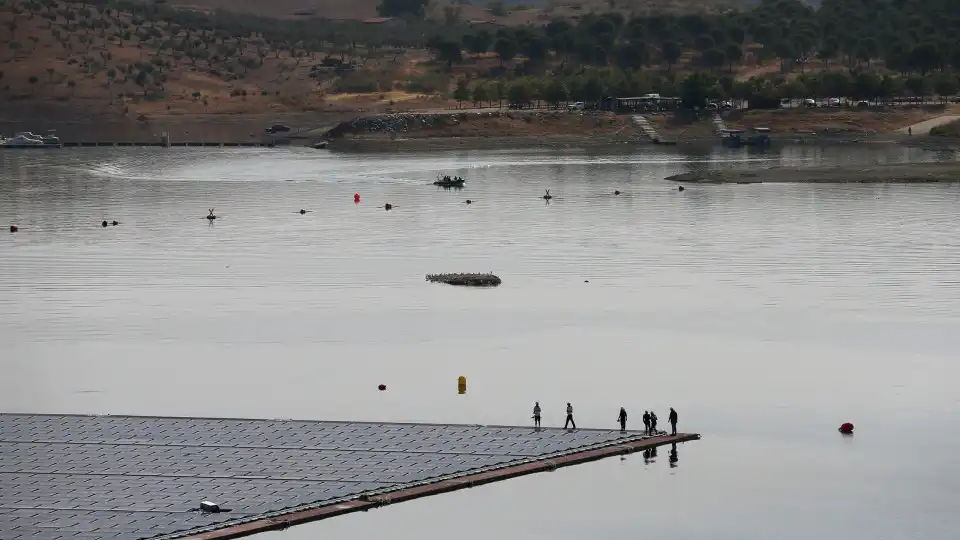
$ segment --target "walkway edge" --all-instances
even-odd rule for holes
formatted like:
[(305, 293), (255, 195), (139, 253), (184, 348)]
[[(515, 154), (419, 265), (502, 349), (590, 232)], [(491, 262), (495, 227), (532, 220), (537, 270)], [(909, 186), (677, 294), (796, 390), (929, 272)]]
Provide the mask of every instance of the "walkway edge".
[(279, 517), (267, 518), (221, 529), (182, 537), (185, 540), (227, 540), (264, 532), (286, 529), (291, 526), (324, 519), (358, 511), (365, 511), (387, 505), (476, 486), (535, 473), (551, 471), (561, 467), (576, 465), (617, 455), (628, 454), (665, 445), (700, 440), (700, 434), (678, 434), (631, 441), (546, 459), (436, 482), (426, 485), (412, 487), (381, 495), (370, 496), (309, 510), (292, 512)]

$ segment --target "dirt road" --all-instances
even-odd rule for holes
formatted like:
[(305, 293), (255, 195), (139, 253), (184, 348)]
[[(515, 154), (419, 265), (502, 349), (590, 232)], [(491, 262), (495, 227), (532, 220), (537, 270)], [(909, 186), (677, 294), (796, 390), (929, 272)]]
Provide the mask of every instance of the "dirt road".
[(960, 115), (944, 115), (928, 120), (897, 130), (898, 133), (907, 134), (912, 131), (912, 135), (928, 135), (932, 129), (941, 125), (947, 124), (956, 120), (960, 120)]

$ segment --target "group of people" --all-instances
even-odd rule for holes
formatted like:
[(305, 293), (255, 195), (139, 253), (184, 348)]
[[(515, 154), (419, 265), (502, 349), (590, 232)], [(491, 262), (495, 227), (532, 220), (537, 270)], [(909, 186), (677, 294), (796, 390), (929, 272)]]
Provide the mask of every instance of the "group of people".
[[(649, 435), (655, 435), (660, 433), (657, 429), (658, 416), (652, 411), (645, 411), (642, 418), (645, 427), (644, 432)], [(576, 430), (576, 425), (573, 416), (573, 408), (569, 401), (566, 405), (566, 416), (564, 429), (572, 428)], [(671, 406), (668, 421), (671, 426), (671, 434), (676, 436), (677, 430), (678, 414)], [(541, 428), (541, 416), (542, 410), (538, 402), (535, 402), (533, 412), (534, 428)], [(617, 420), (621, 427), (621, 431), (626, 431), (626, 427), (628, 414), (625, 408), (621, 407)]]

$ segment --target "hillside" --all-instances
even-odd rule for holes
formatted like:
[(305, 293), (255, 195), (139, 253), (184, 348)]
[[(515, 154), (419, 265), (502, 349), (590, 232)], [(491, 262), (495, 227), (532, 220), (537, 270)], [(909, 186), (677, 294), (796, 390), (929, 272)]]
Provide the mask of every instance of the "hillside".
[[(427, 9), (428, 16), (439, 22), (445, 22), (448, 5), (455, 12), (459, 21), (485, 21), (509, 26), (542, 23), (559, 17), (574, 20), (585, 14), (616, 11), (624, 14), (658, 12), (682, 13), (697, 12), (720, 12), (741, 7), (741, 0), (508, 0), (500, 2), (496, 0), (460, 0), (448, 2), (432, 0)], [(382, 0), (168, 0), (169, 5), (210, 12), (219, 9), (281, 19), (292, 19), (312, 17), (340, 20), (360, 20), (379, 17), (378, 8)]]
[[(289, 115), (320, 114), (335, 118), (356, 113), (446, 109), (460, 105), (553, 104), (652, 93), (682, 97), (687, 105), (705, 104), (706, 99), (742, 99), (757, 107), (778, 107), (780, 98), (847, 96), (855, 100), (910, 96), (951, 96), (957, 92), (960, 49), (949, 50), (953, 21), (947, 0), (928, 0), (927, 11), (918, 11), (917, 0), (901, 0), (878, 14), (865, 9), (860, 0), (830, 0), (817, 12), (794, 0), (766, 0), (748, 13), (623, 15), (619, 10), (551, 20), (548, 24), (510, 28), (490, 24), (394, 20), (373, 23), (324, 19), (284, 20), (221, 11), (205, 13), (153, 3), (113, 0), (101, 6), (53, 0), (8, 0), (0, 5), (0, 36), (10, 45), (0, 52), (0, 113), (3, 119), (86, 118), (98, 117), (147, 123), (163, 118), (245, 116), (263, 123)], [(891, 21), (903, 18), (908, 23), (895, 27)], [(843, 28), (835, 20), (850, 21)]]

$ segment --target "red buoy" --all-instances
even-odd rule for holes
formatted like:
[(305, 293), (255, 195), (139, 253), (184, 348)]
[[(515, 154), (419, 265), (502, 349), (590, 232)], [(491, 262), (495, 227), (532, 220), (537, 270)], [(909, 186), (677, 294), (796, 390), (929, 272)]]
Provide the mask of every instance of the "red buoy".
[(387, 387), (383, 384), (381, 384), (378, 386), (378, 390), (383, 391), (385, 391)]
[(840, 426), (839, 431), (844, 434), (852, 434), (854, 429), (854, 425), (851, 423), (845, 423)]
[(11, 233), (15, 233), (18, 232), (19, 228), (15, 225), (11, 225), (9, 230), (10, 230)]
[(360, 201), (360, 197), (359, 193), (355, 193), (354, 196), (354, 203), (359, 203)]

